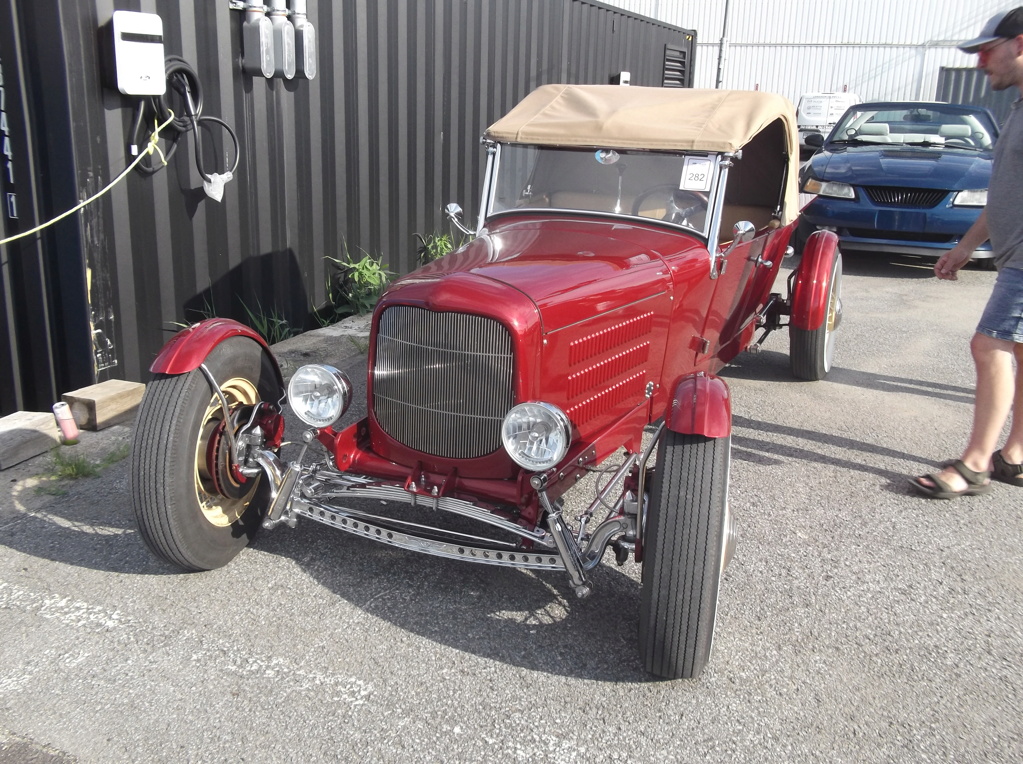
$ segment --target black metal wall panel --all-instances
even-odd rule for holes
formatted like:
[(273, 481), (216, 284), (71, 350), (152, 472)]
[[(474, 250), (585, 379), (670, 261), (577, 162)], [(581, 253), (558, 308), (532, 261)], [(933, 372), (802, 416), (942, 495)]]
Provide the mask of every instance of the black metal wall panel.
[[(0, 53), (25, 79), (24, 141), (25, 215), (17, 221), (4, 219), (4, 234), (60, 212), (106, 186), (134, 157), (128, 148), (137, 102), (105, 84), (101, 40), (114, 9), (159, 13), (164, 23), (165, 54), (183, 57), (196, 71), (203, 88), (203, 114), (226, 120), (238, 134), (241, 161), (220, 203), (206, 197), (195, 163), (194, 138), (183, 134), (167, 167), (148, 177), (134, 172), (99, 201), (40, 236), (2, 247), (4, 312), (0, 313), (0, 361), (12, 360), (0, 377), (2, 411), (46, 407), (63, 391), (109, 377), (142, 380), (157, 351), (179, 325), (212, 313), (246, 320), (246, 311), (277, 312), (298, 328), (307, 324), (311, 306), (324, 302), (329, 257), (379, 255), (393, 272), (408, 272), (415, 264), (414, 234), (445, 231), (441, 207), (456, 200), (475, 217), (484, 160), (478, 141), (483, 129), (536, 86), (550, 82), (605, 83), (622, 69), (631, 72), (633, 85), (660, 86), (665, 44), (693, 50), (696, 34), (588, 0), (308, 0), (309, 18), (318, 32), (318, 74), (313, 81), (254, 78), (241, 71), (243, 14), (222, 0), (0, 0)], [(204, 161), (219, 168), (233, 151), (221, 130), (204, 131)]]
[(1000, 125), (1008, 116), (1013, 102), (1019, 95), (1017, 90), (1013, 89), (998, 91), (993, 91), (983, 70), (975, 68), (962, 68), (942, 67), (939, 72), (936, 99), (945, 102), (981, 106), (989, 109), (995, 116)]

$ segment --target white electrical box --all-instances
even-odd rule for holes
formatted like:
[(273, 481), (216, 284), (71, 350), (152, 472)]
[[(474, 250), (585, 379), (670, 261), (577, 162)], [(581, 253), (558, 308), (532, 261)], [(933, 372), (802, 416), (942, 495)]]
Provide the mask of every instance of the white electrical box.
[(166, 88), (165, 62), (162, 18), (157, 14), (128, 11), (114, 11), (112, 16), (114, 71), (118, 90), (125, 95), (140, 96), (162, 95)]

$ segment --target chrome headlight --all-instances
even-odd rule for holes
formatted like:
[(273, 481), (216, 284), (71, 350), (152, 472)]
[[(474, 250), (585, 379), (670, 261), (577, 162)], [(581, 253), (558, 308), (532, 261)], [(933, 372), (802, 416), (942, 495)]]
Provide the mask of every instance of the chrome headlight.
[(804, 193), (813, 194), (829, 197), (855, 199), (855, 192), (852, 186), (848, 184), (834, 181), (822, 181), (815, 178), (808, 178), (802, 189)]
[(351, 402), (353, 389), (351, 383), (345, 374), (333, 367), (325, 365), (305, 365), (298, 369), (290, 380), (288, 387), (288, 402), (297, 417), (310, 426), (319, 428), (330, 427), (344, 414)]
[(957, 192), (953, 198), (952, 206), (977, 207), (982, 207), (986, 205), (987, 201), (987, 189), (976, 189), (974, 190), (965, 190)]
[(513, 407), (505, 417), (502, 426), (502, 442), (506, 451), (519, 466), (532, 471), (543, 471), (557, 465), (567, 453), (571, 440), (571, 425), (566, 415), (556, 406), (541, 402), (527, 402)]

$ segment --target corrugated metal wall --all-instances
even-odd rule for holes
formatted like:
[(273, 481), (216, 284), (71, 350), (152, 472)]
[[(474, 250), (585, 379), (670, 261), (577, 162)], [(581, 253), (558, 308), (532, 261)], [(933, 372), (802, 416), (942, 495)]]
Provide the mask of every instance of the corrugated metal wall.
[(954, 0), (800, 0), (767, 2), (763, 0), (606, 0), (613, 5), (698, 31), (694, 87), (716, 87), (722, 37), (726, 39), (722, 87), (774, 91), (796, 101), (801, 93), (849, 90), (866, 99), (935, 99), (941, 67), (975, 67), (976, 57), (959, 52), (954, 44), (977, 35), (987, 18), (1016, 4), (998, 0), (980, 0), (967, 4)]
[[(60, 13), (20, 14), (18, 4), (0, 2), (0, 143), (0, 196), (2, 203), (0, 238), (28, 230), (55, 210), (68, 210), (79, 201), (67, 106), (53, 102), (53, 94), (68, 92), (69, 73), (63, 67), (60, 48)], [(92, 375), (91, 348), (81, 231), (73, 219), (33, 236), (0, 247), (0, 294), (3, 300), (0, 334), (0, 413), (11, 412), (13, 401), (53, 401), (61, 388)], [(29, 44), (33, 38), (46, 44)]]
[[(660, 85), (664, 45), (692, 46), (692, 36), (674, 27), (586, 0), (309, 0), (309, 17), (318, 32), (319, 74), (313, 81), (253, 78), (240, 72), (242, 14), (227, 0), (117, 0), (116, 8), (161, 14), (167, 55), (180, 55), (194, 67), (204, 88), (204, 114), (224, 119), (239, 134), (241, 163), (220, 204), (205, 197), (195, 163), (193, 137), (183, 136), (169, 166), (149, 178), (134, 173), (102, 200), (29, 242), (3, 248), (3, 256), (38, 266), (3, 271), (5, 292), (29, 290), (22, 304), (6, 298), (0, 364), (10, 358), (10, 379), (0, 376), (3, 413), (18, 407), (43, 408), (62, 392), (108, 377), (142, 380), (149, 363), (177, 325), (207, 312), (244, 318), (244, 308), (279, 313), (295, 326), (304, 324), (312, 306), (325, 300), (326, 257), (339, 257), (344, 249), (380, 255), (392, 270), (405, 273), (415, 262), (413, 234), (447, 230), (439, 210), (446, 201), (459, 201), (472, 217), (478, 202), (482, 155), (477, 141), (483, 129), (537, 85), (550, 82), (605, 83), (620, 70), (630, 71), (634, 85)], [(115, 0), (0, 0), (0, 23), (11, 19), (1, 40), (4, 66), (25, 73), (25, 174), (37, 175), (38, 186), (23, 189), (25, 215), (5, 222), (7, 232), (23, 230), (99, 190), (133, 159), (127, 149), (136, 102), (101, 84), (100, 30), (115, 10)], [(219, 165), (230, 150), (218, 128), (205, 135), (207, 165)]]
[(1015, 89), (992, 91), (984, 71), (974, 68), (942, 68), (939, 77), (937, 92), (937, 99), (951, 103), (965, 103), (983, 106), (991, 110), (999, 124), (1003, 123), (1008, 116), (1013, 102), (1019, 97), (1019, 92)]

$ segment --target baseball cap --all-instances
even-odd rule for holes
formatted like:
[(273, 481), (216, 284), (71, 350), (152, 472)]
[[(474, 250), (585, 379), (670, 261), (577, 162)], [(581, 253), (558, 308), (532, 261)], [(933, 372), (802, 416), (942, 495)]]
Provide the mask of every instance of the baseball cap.
[(989, 19), (982, 29), (978, 37), (956, 46), (962, 51), (968, 53), (976, 53), (984, 45), (1002, 38), (1011, 38), (1023, 34), (1023, 6), (997, 14)]

